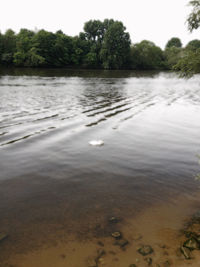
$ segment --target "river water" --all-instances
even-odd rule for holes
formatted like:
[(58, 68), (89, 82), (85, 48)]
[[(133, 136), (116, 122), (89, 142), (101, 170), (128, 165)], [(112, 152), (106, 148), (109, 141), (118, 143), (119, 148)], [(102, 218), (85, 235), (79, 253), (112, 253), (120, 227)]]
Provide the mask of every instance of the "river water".
[[(0, 70), (0, 220), (0, 228), (9, 235), (3, 247), (2, 259), (33, 250), (47, 244), (51, 246), (56, 241), (64, 241), (72, 233), (78, 240), (109, 235), (110, 228), (105, 226), (107, 218), (114, 216), (122, 218), (133, 218), (143, 211), (158, 203), (167, 204), (178, 196), (182, 196), (186, 199), (197, 190), (200, 183), (194, 179), (200, 170), (197, 156), (200, 152), (200, 75), (187, 80), (179, 78), (173, 73), (134, 72), (130, 71), (44, 70), (13, 70)], [(99, 147), (89, 145), (90, 140), (103, 140), (104, 145)], [(76, 266), (71, 263), (65, 266)]]

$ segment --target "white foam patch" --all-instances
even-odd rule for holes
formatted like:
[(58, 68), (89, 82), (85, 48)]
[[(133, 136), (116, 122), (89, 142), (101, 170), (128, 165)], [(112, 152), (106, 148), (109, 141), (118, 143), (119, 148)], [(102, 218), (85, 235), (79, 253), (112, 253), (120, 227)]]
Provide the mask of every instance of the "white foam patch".
[(91, 140), (89, 143), (90, 145), (95, 146), (103, 146), (104, 145), (104, 141), (102, 140)]

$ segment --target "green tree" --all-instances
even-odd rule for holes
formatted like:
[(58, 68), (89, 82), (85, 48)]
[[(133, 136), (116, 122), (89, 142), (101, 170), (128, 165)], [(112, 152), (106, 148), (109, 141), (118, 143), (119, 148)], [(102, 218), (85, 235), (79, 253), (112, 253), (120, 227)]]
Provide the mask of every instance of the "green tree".
[(38, 53), (37, 49), (34, 47), (32, 47), (28, 52), (27, 57), (26, 66), (37, 67), (37, 66), (41, 66), (45, 63), (45, 59), (41, 56)]
[(31, 48), (33, 44), (32, 40), (34, 35), (34, 32), (26, 29), (21, 29), (19, 33), (17, 34), (16, 39), (16, 47), (17, 51), (24, 51), (25, 53), (29, 51)]
[[(200, 49), (198, 48), (196, 49), (191, 49), (191, 42), (186, 48), (183, 55), (174, 67), (174, 71), (175, 70), (179, 72), (181, 76), (190, 76), (196, 73), (200, 73)], [(189, 31), (191, 32), (196, 29), (200, 28), (200, 0), (193, 0), (189, 2), (189, 5), (192, 6), (192, 10), (188, 17), (187, 22)], [(194, 41), (192, 44), (193, 48), (194, 48)], [(197, 42), (195, 42), (195, 45), (197, 45)]]
[(90, 66), (95, 66), (99, 65), (100, 59), (99, 55), (101, 47), (102, 42), (104, 37), (104, 27), (102, 22), (98, 20), (91, 20), (87, 22), (86, 22), (84, 26), (85, 35), (85, 39), (87, 40), (90, 47), (89, 51), (88, 52), (85, 56), (84, 61), (85, 65)]
[(179, 47), (171, 46), (173, 47), (166, 48), (164, 52), (165, 61), (166, 65), (166, 68), (171, 70), (178, 62), (181, 57), (182, 57), (183, 53), (183, 52), (182, 48), (177, 48)]
[(31, 54), (30, 50), (31, 50), (33, 46), (33, 42), (34, 32), (26, 29), (21, 29), (19, 33), (17, 34), (16, 39), (16, 51), (13, 57), (13, 61), (16, 66), (27, 66), (32, 67), (30, 66), (35, 66), (35, 62), (32, 64), (30, 60), (30, 54)]
[(15, 53), (14, 58), (14, 63), (16, 66), (33, 67), (38, 67), (43, 65), (45, 61), (45, 59), (38, 54), (36, 48), (32, 47), (26, 54), (22, 52), (19, 51)]
[(196, 73), (200, 73), (200, 48), (194, 51), (190, 50), (186, 50), (183, 57), (182, 56), (176, 65), (175, 65), (173, 69), (176, 71), (178, 71), (182, 77), (190, 77), (194, 74)]
[(189, 44), (186, 45), (186, 49), (192, 50), (196, 50), (196, 49), (200, 48), (200, 40), (196, 39), (194, 40), (193, 40), (187, 43)]
[(91, 20), (87, 22), (86, 22), (84, 26), (85, 36), (87, 40), (95, 42), (102, 42), (104, 35), (104, 27), (103, 23), (99, 20)]
[(82, 65), (84, 61), (84, 57), (85, 55), (89, 50), (86, 45), (86, 41), (81, 39), (79, 36), (76, 36), (72, 38), (72, 47), (73, 47), (71, 55), (71, 61), (73, 65), (77, 65), (78, 66)]
[(45, 60), (44, 64), (47, 66), (53, 66), (55, 65), (56, 51), (55, 49), (56, 35), (51, 32), (50, 32), (43, 30), (38, 31), (33, 38), (33, 46), (37, 49), (38, 55), (44, 58)]
[(103, 64), (104, 69), (118, 69), (123, 68), (126, 64), (129, 58), (130, 54), (130, 46), (131, 42), (130, 38), (129, 33), (125, 32), (126, 28), (124, 26), (122, 22), (116, 21), (112, 23), (111, 23), (105, 33), (100, 54), (101, 59)]
[(89, 51), (85, 54), (84, 64), (88, 66), (95, 67), (101, 67), (102, 63), (102, 59), (100, 54), (101, 52), (102, 46), (104, 39), (106, 33), (109, 27), (114, 23), (114, 19), (106, 19), (102, 22), (99, 20), (91, 20), (85, 23), (84, 28), (84, 36), (82, 32), (81, 34), (81, 38), (86, 38), (84, 39), (88, 41), (89, 48), (90, 47)]
[(0, 31), (0, 64), (2, 64), (1, 60), (3, 52), (3, 36)]
[(158, 69), (162, 69), (165, 68), (164, 57), (163, 52), (160, 47), (156, 46), (153, 42), (146, 40), (144, 40), (139, 43), (136, 44), (131, 47), (131, 65), (133, 69), (148, 70)]
[(174, 47), (181, 48), (182, 47), (182, 43), (180, 39), (176, 37), (171, 38), (168, 42), (167, 41), (166, 48)]
[(97, 65), (98, 60), (97, 58), (97, 54), (94, 52), (88, 52), (85, 57), (84, 60), (85, 65), (89, 67), (96, 67)]
[(1, 63), (5, 65), (9, 65), (13, 63), (13, 57), (16, 50), (16, 37), (15, 32), (10, 29), (5, 32), (5, 33), (2, 37), (2, 50), (1, 59)]
[(56, 38), (52, 49), (55, 56), (54, 57), (54, 65), (58, 67), (66, 66), (71, 64), (71, 55), (73, 51), (73, 38), (66, 35), (61, 31), (57, 31), (59, 32), (56, 32)]

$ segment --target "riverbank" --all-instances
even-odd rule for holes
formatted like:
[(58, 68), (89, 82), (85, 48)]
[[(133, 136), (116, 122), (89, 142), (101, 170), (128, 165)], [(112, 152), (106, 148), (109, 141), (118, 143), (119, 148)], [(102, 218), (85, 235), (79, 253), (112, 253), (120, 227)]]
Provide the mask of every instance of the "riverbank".
[[(34, 231), (27, 226), (21, 239), (23, 243), (19, 239), (14, 250), (9, 245), (9, 232), (6, 239), (1, 241), (1, 259), (3, 263), (2, 267), (12, 266), (21, 267), (65, 267), (79, 267), (77, 266), (90, 267), (103, 266), (108, 267), (151, 266), (197, 266), (200, 258), (200, 252), (196, 250), (192, 252), (191, 259), (186, 259), (180, 249), (186, 238), (185, 236), (186, 230), (193, 231), (197, 224), (194, 220), (193, 213), (197, 214), (199, 207), (199, 201), (200, 191), (193, 194), (186, 194), (157, 204), (151, 205), (140, 212), (135, 216), (129, 217), (128, 212), (126, 217), (117, 217), (117, 215), (104, 218), (104, 223), (100, 224), (94, 221), (87, 222), (92, 231), (84, 229), (85, 222), (80, 227), (79, 232), (71, 227), (71, 233), (67, 229), (67, 235), (64, 228), (59, 230), (58, 223), (54, 233), (45, 231), (45, 235), (37, 236), (37, 239), (33, 235)], [(98, 216), (103, 217), (103, 212)], [(41, 233), (41, 228), (37, 230)], [(25, 249), (29, 246), (29, 250)]]

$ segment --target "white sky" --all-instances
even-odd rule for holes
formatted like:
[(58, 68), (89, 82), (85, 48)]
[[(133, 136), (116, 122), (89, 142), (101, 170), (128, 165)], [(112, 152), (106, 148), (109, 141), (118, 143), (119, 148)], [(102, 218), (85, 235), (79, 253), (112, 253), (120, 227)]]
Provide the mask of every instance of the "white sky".
[(72, 36), (78, 35), (83, 29), (84, 23), (91, 19), (98, 19), (103, 20), (106, 18), (111, 18), (122, 21), (130, 34), (132, 42), (135, 43), (145, 39), (152, 41), (163, 49), (167, 41), (172, 37), (179, 37), (184, 45), (189, 41), (193, 39), (200, 39), (200, 29), (191, 34), (187, 30), (187, 26), (185, 22), (191, 8), (187, 6), (189, 0), (103, 0), (18, 0), (0, 0), (0, 31), (4, 33), (6, 29), (10, 28), (17, 32), (20, 28), (35, 29), (43, 29), (54, 32), (60, 29), (66, 34)]

